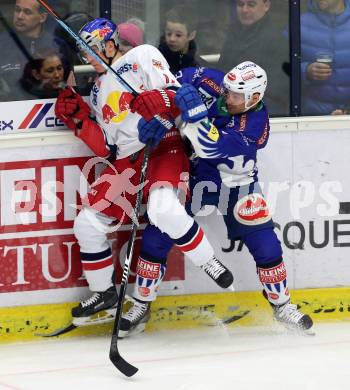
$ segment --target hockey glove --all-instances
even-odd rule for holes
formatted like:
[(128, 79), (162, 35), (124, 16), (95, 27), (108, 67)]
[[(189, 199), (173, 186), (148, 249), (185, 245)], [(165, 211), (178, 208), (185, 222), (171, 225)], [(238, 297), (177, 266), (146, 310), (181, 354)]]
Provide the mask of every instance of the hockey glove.
[(136, 112), (143, 117), (146, 121), (150, 121), (153, 117), (157, 115), (165, 117), (172, 115), (174, 118), (174, 110), (175, 106), (173, 102), (175, 94), (175, 92), (170, 90), (165, 90), (161, 89), (159, 90), (155, 90), (145, 91), (135, 98), (131, 104), (131, 112), (135, 113)]
[(162, 139), (167, 131), (173, 127), (174, 123), (172, 119), (165, 120), (163, 121), (161, 117), (161, 121), (153, 117), (150, 121), (147, 121), (143, 118), (141, 118), (138, 123), (139, 140), (145, 144), (150, 140), (152, 146), (156, 146)]
[(184, 83), (177, 91), (175, 97), (175, 103), (181, 111), (181, 116), (184, 122), (194, 123), (203, 119), (208, 115), (207, 109), (205, 105), (202, 101), (195, 87), (189, 84)]
[(67, 126), (69, 128), (77, 132), (78, 125), (80, 125), (85, 119), (89, 118), (90, 112), (90, 108), (88, 104), (84, 101), (82, 97), (78, 94), (71, 88), (67, 87), (59, 93), (55, 106), (55, 112), (56, 116), (64, 122)]

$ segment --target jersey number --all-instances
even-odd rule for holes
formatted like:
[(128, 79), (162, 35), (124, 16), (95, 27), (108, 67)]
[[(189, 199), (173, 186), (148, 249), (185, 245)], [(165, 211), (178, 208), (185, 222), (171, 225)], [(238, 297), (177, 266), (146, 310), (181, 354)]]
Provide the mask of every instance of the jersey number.
[(219, 164), (218, 167), (220, 174), (221, 179), (224, 184), (229, 187), (234, 187), (240, 184), (241, 181), (247, 178), (254, 176), (255, 172), (255, 160), (249, 160), (244, 163), (244, 158), (243, 154), (238, 156), (227, 158), (234, 163), (232, 168), (227, 165), (228, 164), (223, 163)]

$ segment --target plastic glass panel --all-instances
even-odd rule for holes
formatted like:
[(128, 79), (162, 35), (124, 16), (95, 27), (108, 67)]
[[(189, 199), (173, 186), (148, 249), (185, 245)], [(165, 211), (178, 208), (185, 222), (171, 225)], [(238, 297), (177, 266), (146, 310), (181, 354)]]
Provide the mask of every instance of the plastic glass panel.
[(302, 0), (301, 29), (301, 66), (302, 88), (302, 115), (315, 115), (348, 114), (350, 110), (350, 52), (347, 48), (349, 39), (350, 23), (350, 11), (348, 1), (323, 1), (315, 0), (307, 2)]
[[(3, 1), (1, 6), (0, 43), (4, 54), (0, 59), (0, 101), (4, 102), (20, 100), (30, 100), (56, 97), (59, 90), (67, 84), (75, 84), (76, 77), (82, 93), (87, 92), (87, 83), (91, 77), (91, 73), (77, 73), (74, 78), (74, 65), (80, 64), (75, 52), (75, 42), (68, 36), (51, 16), (41, 10), (36, 0), (18, 0), (14, 1)], [(86, 1), (52, 0), (47, 2), (76, 32), (87, 21), (89, 16), (93, 18), (98, 16), (98, 1)]]

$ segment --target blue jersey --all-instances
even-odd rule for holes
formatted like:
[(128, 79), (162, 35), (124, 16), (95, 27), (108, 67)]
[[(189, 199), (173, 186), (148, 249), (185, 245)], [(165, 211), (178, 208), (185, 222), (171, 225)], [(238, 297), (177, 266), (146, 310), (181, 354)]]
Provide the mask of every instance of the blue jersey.
[(253, 110), (232, 116), (227, 111), (224, 100), (221, 94), (221, 84), (225, 74), (217, 70), (206, 68), (185, 68), (177, 74), (177, 78), (180, 83), (189, 83), (196, 87), (203, 101), (207, 105), (209, 119), (217, 128), (219, 135), (217, 142), (206, 143), (201, 141), (203, 149), (209, 158), (196, 158), (193, 163), (191, 174), (195, 182), (202, 181), (213, 181), (220, 187), (223, 182), (227, 187), (235, 187), (249, 184), (257, 180), (257, 150), (263, 148), (268, 140), (270, 127), (267, 109), (262, 102)]

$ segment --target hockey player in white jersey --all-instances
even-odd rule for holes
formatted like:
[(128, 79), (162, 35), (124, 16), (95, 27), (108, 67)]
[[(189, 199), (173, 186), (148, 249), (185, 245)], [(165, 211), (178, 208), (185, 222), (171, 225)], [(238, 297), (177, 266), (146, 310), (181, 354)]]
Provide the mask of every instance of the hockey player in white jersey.
[(89, 106), (73, 89), (65, 89), (58, 98), (56, 104), (56, 115), (66, 123), (91, 149), (98, 156), (110, 159), (111, 165), (104, 170), (83, 202), (84, 207), (75, 219), (74, 232), (80, 246), (80, 253), (82, 265), (92, 296), (72, 309), (73, 325), (86, 325), (93, 315), (103, 310), (112, 308), (117, 301), (117, 294), (113, 277), (114, 270), (111, 249), (107, 239), (107, 233), (116, 224), (130, 222), (140, 179), (140, 170), (143, 158), (144, 143), (139, 140), (138, 127), (148, 126), (155, 140), (163, 139), (151, 151), (143, 197), (147, 203), (147, 212), (150, 222), (169, 235), (180, 249), (196, 265), (203, 268), (212, 279), (222, 287), (227, 287), (233, 283), (232, 274), (215, 258), (213, 249), (201, 229), (179, 201), (177, 194), (179, 184), (188, 173), (188, 161), (180, 134), (174, 123), (174, 118), (180, 113), (174, 102), (175, 91), (179, 86), (162, 54), (153, 46), (143, 45), (134, 48), (125, 54), (119, 52), (117, 25), (106, 19), (99, 18), (86, 24), (79, 33), (81, 38), (130, 85), (140, 95), (136, 98), (111, 74), (94, 58), (83, 52), (83, 56), (95, 69), (100, 75), (92, 89)]

